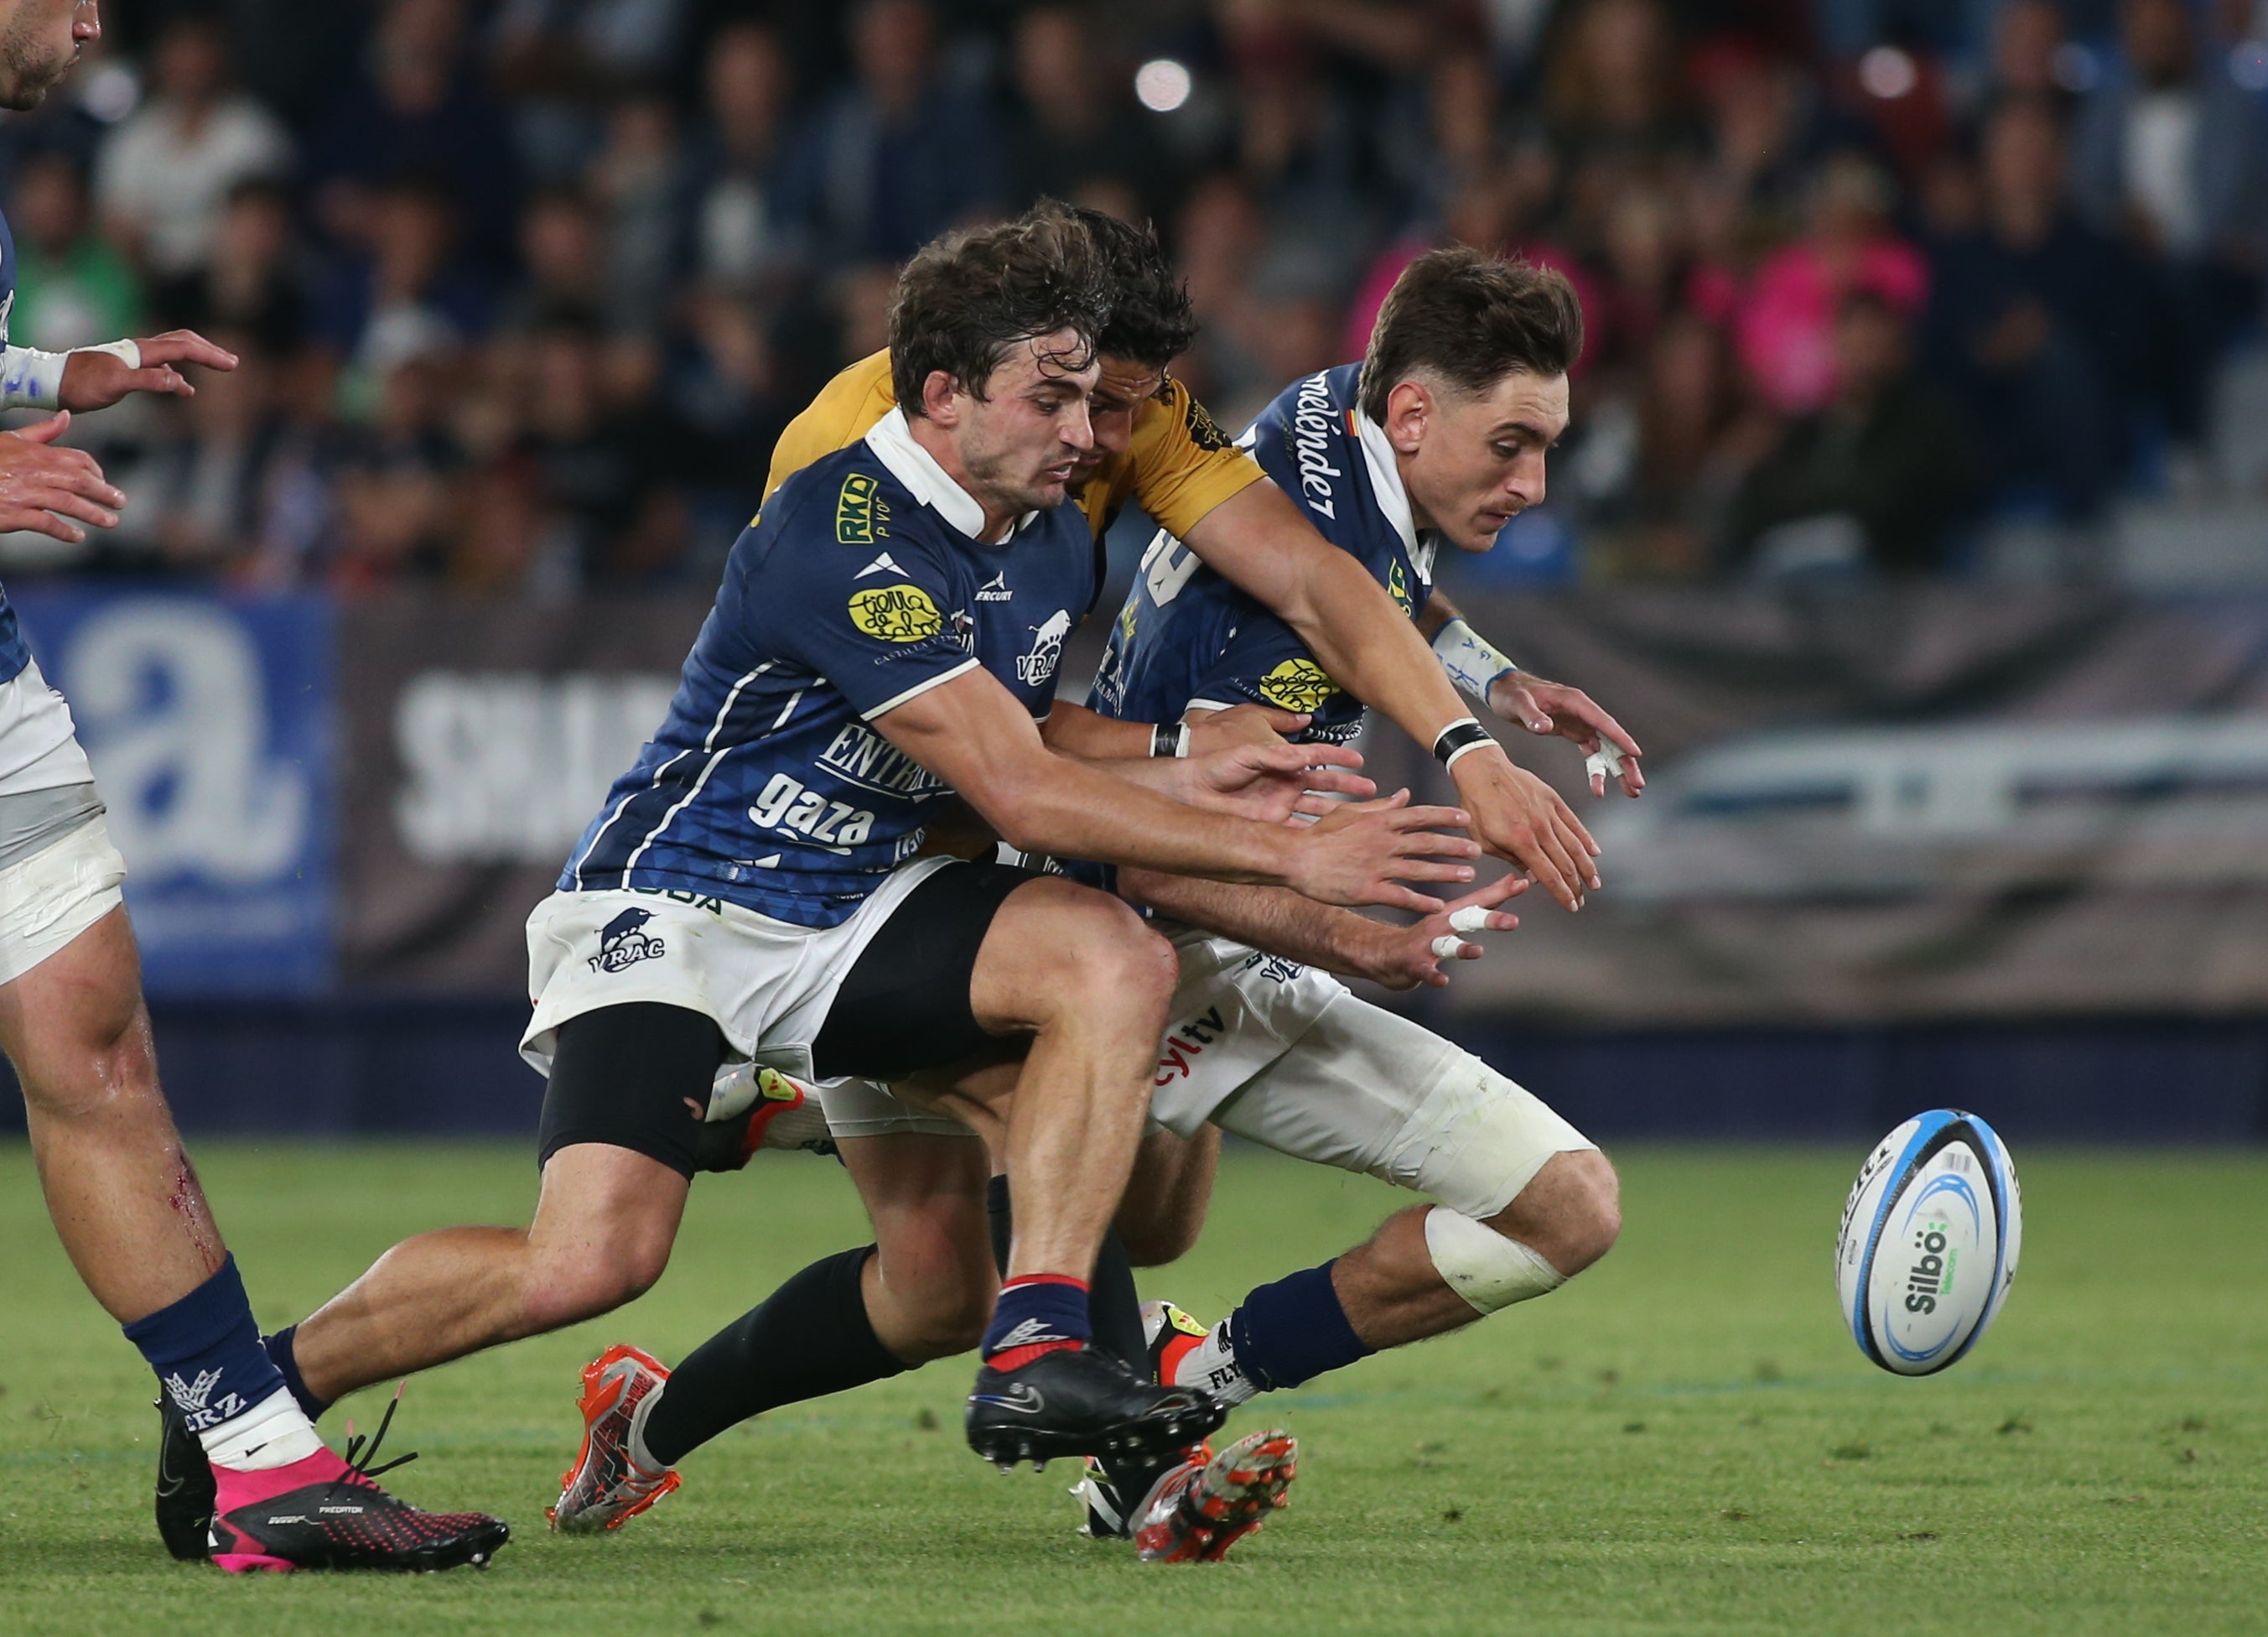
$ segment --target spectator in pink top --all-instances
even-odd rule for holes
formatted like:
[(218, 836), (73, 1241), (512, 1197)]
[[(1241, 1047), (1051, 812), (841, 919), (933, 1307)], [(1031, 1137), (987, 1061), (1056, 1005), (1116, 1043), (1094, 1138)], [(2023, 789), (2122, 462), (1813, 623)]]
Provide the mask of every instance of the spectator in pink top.
[(1927, 296), (1927, 264), (1918, 249), (1894, 236), (1889, 226), (1889, 185), (1876, 166), (1853, 153), (1830, 159), (1813, 192), (1808, 233), (1767, 257), (1743, 288), (1719, 269), (1698, 276), (1692, 299), (1704, 311), (1728, 324), (1740, 360), (1768, 404), (1786, 414), (1815, 413), (1830, 401), (1837, 388), (1836, 316), (1845, 298), (1861, 294), (1875, 298), (1905, 318), (1919, 313)]

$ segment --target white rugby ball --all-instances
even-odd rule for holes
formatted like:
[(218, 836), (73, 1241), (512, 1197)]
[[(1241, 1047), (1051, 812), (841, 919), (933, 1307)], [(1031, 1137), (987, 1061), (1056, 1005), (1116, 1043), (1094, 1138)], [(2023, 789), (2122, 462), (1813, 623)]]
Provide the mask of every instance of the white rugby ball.
[(2021, 1198), (2014, 1167), (1997, 1133), (1980, 1117), (1957, 1110), (1935, 1110), (1905, 1121), (1877, 1145), (1863, 1165), (1846, 1202), (1837, 1247), (1837, 1279), (1843, 1316), (1860, 1349), (1876, 1365), (1905, 1376), (1933, 1374), (1952, 1365), (1970, 1350), (1993, 1322), (2016, 1271), (2021, 1236)]

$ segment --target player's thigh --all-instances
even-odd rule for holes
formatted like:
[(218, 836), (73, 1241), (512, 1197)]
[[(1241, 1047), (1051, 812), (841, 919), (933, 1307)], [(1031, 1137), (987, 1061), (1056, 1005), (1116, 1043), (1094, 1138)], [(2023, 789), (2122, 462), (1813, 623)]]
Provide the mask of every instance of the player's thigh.
[(585, 1010), (562, 1021), (556, 1029), (539, 1127), (539, 1162), (549, 1175), (556, 1157), (578, 1146), (627, 1150), (688, 1180), (696, 1168), (697, 1145), (718, 1066), (727, 1048), (717, 1022), (704, 1012), (655, 1001), (633, 1001)]
[(998, 1285), (986, 1219), (985, 1188), (990, 1169), (983, 1145), (966, 1136), (902, 1131), (893, 1134), (841, 1138), (838, 1149), (874, 1228), (882, 1278), (897, 1301), (943, 1314), (987, 1312)]
[(1299, 1158), (1373, 1176), (1429, 1196), (1462, 1214), (1486, 1220), (1505, 1210), (1555, 1154), (1595, 1147), (1540, 1099), (1471, 1054), (1404, 1018), (1348, 995), (1331, 1005), (1290, 1048), (1249, 1081), (1213, 1116), (1223, 1129)]
[(823, 1081), (850, 1076), (885, 1083), (985, 1055), (1002, 1030), (974, 1005), (983, 953), (1005, 908), (1039, 879), (1028, 871), (988, 862), (947, 862), (924, 875), (874, 929), (828, 1000), (825, 1018), (810, 1042), (813, 1073)]
[(1033, 1031), (1072, 1014), (1097, 1022), (1137, 1023), (1147, 1032), (1162, 1031), (1166, 1007), (1178, 978), (1178, 963), (1171, 947), (1120, 899), (1060, 878), (1037, 876), (1003, 901), (987, 932), (972, 973), (971, 1003), (976, 1015), (994, 1034)]

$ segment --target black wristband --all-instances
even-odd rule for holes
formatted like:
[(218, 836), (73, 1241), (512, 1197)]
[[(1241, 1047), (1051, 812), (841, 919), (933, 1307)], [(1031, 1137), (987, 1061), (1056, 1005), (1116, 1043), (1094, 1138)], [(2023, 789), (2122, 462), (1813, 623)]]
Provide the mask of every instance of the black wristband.
[(1152, 758), (1187, 756), (1189, 747), (1189, 730), (1186, 725), (1160, 723), (1153, 726), (1149, 754)]
[(1451, 723), (1441, 731), (1433, 744), (1433, 755), (1446, 768), (1451, 766), (1461, 755), (1469, 750), (1494, 742), (1492, 736), (1476, 719), (1469, 717)]

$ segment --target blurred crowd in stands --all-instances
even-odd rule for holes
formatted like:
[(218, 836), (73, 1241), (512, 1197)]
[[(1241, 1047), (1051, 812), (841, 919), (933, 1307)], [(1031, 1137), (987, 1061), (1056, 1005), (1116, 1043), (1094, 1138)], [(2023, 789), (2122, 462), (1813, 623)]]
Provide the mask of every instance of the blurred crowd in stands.
[[(1233, 426), (1300, 374), (1358, 357), (1383, 291), (1424, 247), (1456, 240), (1563, 268), (1582, 293), (1589, 335), (1548, 507), (1512, 527), (1507, 572), (1635, 579), (1843, 571), (1962, 571), (1980, 529), (2011, 517), (2084, 532), (2127, 495), (2211, 493), (2220, 379), (2256, 346), (2268, 253), (2268, 0), (1145, 0), (1142, 4), (959, 0), (108, 0), (106, 39), (46, 109), (0, 122), (0, 191), (20, 258), (11, 339), (46, 349), (192, 325), (244, 357), (189, 402), (132, 402), (77, 429), (134, 498), (128, 521), (68, 567), (355, 590), (416, 579), (525, 595), (708, 584), (756, 500), (775, 435), (836, 367), (882, 344), (895, 264), (931, 235), (1055, 195), (1155, 221), (1185, 272), (1204, 328), (1177, 372)], [(64, 562), (51, 543), (0, 541), (11, 575)]]

